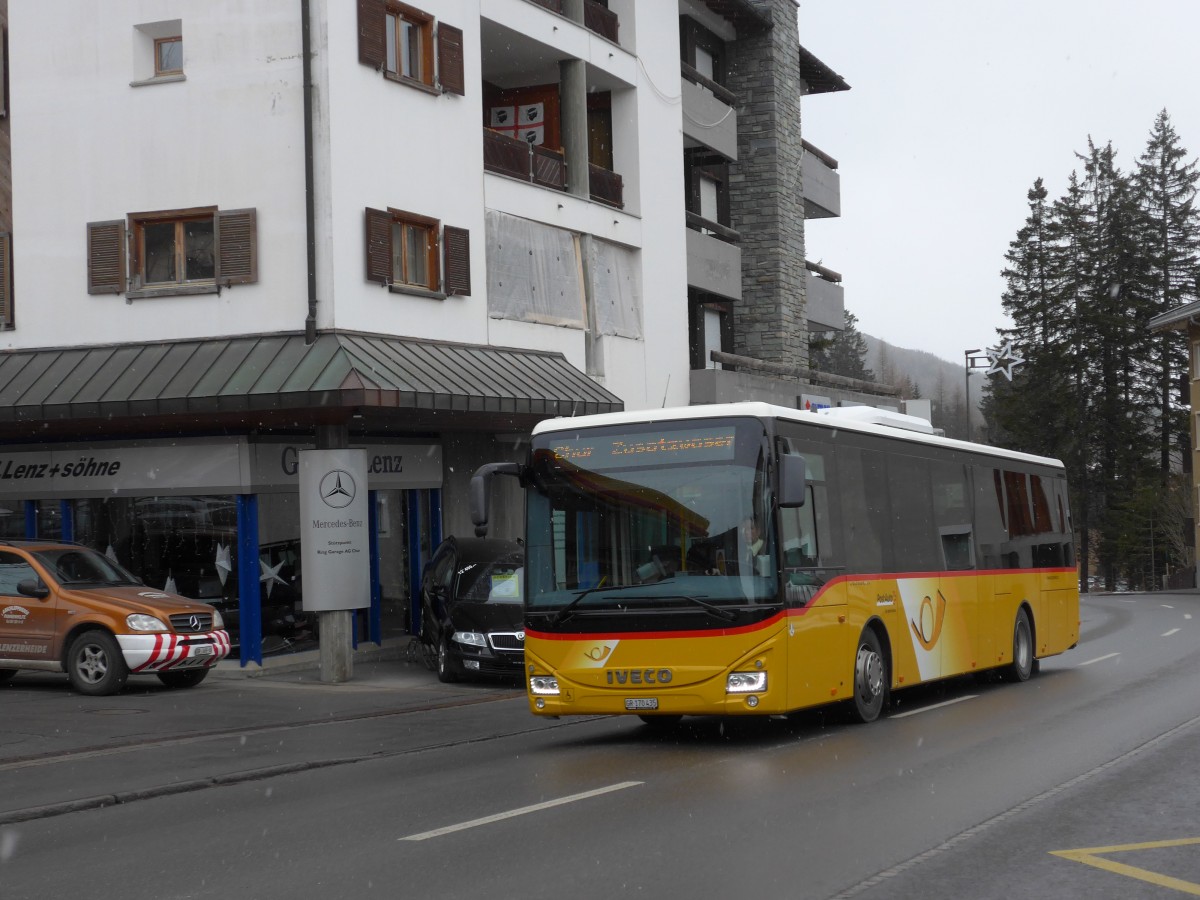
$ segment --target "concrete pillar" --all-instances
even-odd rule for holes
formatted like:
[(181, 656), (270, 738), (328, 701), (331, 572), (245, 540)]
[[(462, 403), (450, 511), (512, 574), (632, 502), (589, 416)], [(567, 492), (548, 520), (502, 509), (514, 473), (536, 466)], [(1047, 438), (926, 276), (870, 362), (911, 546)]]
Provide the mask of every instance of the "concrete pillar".
[[(320, 678), (323, 683), (343, 683), (353, 678), (353, 656), (352, 651), (353, 629), (353, 611), (347, 610), (318, 611), (319, 635), (319, 660)], [(349, 433), (347, 425), (321, 425), (316, 428), (316, 449), (344, 449), (349, 447)]]
[(582, 60), (565, 60), (560, 63), (560, 92), (561, 134), (567, 170), (567, 189), (570, 194), (585, 198), (590, 197), (590, 187), (588, 163), (588, 136), (586, 63)]

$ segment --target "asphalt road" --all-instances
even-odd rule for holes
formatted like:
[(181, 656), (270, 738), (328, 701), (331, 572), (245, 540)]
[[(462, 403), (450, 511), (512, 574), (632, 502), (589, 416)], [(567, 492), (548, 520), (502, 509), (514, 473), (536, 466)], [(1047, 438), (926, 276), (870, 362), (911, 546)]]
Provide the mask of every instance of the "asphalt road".
[(763, 721), (688, 720), (675, 734), (658, 734), (630, 718), (546, 720), (531, 718), (519, 693), (503, 685), (440, 686), (431, 673), (402, 663), (381, 664), (349, 685), (323, 686), (304, 676), (212, 680), (189, 692), (137, 688), (101, 701), (73, 696), (60, 680), (20, 676), (0, 692), (0, 898), (114, 897), (608, 897), (616, 892), (662, 897), (759, 896), (809, 898), (1171, 897), (1200, 891), (1200, 593), (1093, 596), (1084, 599), (1081, 643), (1024, 685), (982, 684), (968, 678), (899, 694), (887, 718), (864, 728), (828, 711)]

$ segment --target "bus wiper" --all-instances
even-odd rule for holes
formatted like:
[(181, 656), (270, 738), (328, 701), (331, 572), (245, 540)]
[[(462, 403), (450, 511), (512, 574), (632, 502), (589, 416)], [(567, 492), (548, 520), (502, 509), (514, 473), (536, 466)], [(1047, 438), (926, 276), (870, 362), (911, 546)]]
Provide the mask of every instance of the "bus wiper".
[(730, 609), (721, 607), (694, 596), (681, 594), (679, 595), (669, 595), (663, 599), (681, 599), (692, 602), (712, 615), (725, 621), (733, 622), (737, 617), (737, 613)]
[(710, 614), (724, 621), (734, 621), (737, 617), (737, 613), (733, 610), (710, 603), (696, 596), (682, 594), (672, 595), (656, 595), (629, 596), (625, 599), (636, 600), (684, 600), (692, 603), (700, 607)]
[(553, 626), (560, 624), (567, 619), (582, 600), (589, 595), (601, 591), (620, 591), (632, 588), (645, 587), (641, 584), (611, 585), (606, 586), (602, 584), (582, 591), (550, 618), (549, 624)]

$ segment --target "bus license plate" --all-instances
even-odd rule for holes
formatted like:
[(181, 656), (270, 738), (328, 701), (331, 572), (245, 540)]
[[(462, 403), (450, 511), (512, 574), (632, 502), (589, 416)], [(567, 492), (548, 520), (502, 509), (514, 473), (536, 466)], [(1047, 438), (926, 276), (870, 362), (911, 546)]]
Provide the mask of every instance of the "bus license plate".
[(658, 702), (657, 698), (631, 698), (625, 700), (625, 708), (630, 711), (639, 710), (658, 710)]

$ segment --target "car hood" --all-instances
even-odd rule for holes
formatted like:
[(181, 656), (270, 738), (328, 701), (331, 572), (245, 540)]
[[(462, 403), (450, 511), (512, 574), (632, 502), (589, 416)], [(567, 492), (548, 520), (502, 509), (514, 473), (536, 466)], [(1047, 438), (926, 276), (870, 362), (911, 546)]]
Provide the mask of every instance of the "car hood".
[(94, 588), (64, 588), (61, 593), (63, 599), (93, 608), (120, 608), (129, 613), (143, 613), (162, 616), (190, 612), (206, 612), (210, 609), (207, 604), (142, 585), (106, 586)]
[(450, 606), (448, 613), (451, 623), (456, 631), (472, 631), (487, 632), (500, 631), (514, 632), (523, 630), (523, 606), (519, 603), (484, 603), (460, 601)]

